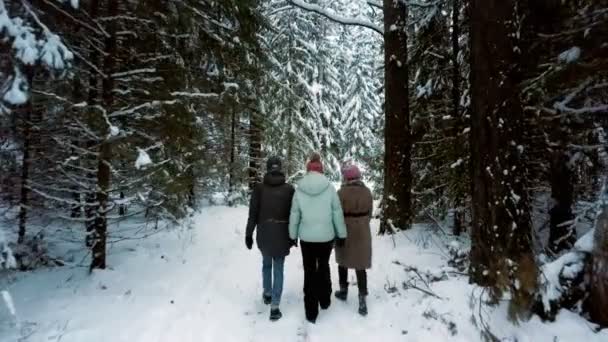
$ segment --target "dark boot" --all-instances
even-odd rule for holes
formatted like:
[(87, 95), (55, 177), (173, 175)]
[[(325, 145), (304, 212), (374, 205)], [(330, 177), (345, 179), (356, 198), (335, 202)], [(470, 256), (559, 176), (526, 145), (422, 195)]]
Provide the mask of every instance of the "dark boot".
[(369, 313), (368, 312), (366, 301), (366, 296), (364, 295), (359, 295), (359, 309), (358, 311), (360, 315), (365, 316)]
[(324, 302), (320, 302), (319, 305), (320, 306), (322, 310), (326, 310), (330, 307), (331, 303), (331, 299), (328, 299), (328, 300)]
[(270, 305), (272, 300), (272, 299), (271, 295), (269, 295), (263, 294), (263, 301), (265, 305)]
[(279, 308), (272, 308), (270, 312), (270, 319), (271, 321), (275, 321), (279, 320), (282, 316), (282, 314)]
[(341, 287), (340, 290), (336, 291), (334, 296), (340, 300), (345, 301), (347, 300), (348, 291), (348, 288), (346, 287)]

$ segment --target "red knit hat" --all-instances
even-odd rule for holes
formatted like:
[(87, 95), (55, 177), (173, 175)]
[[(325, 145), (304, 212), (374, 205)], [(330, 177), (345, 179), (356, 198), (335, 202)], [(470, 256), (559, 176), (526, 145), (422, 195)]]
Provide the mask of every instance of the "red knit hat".
[(313, 152), (311, 155), (310, 160), (307, 164), (305, 169), (309, 172), (314, 172), (323, 173), (323, 165), (321, 161), (321, 157), (318, 152)]

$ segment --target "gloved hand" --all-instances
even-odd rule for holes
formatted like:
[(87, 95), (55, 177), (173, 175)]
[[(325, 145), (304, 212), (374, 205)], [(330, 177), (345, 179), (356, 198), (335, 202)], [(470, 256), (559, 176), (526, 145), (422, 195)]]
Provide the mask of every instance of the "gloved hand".
[(297, 239), (290, 239), (290, 247), (298, 247), (298, 243)]
[(246, 236), (245, 239), (245, 243), (248, 249), (251, 250), (253, 245), (253, 238), (250, 236)]
[(337, 238), (336, 241), (336, 246), (339, 247), (343, 247), (345, 244), (346, 239), (344, 238)]

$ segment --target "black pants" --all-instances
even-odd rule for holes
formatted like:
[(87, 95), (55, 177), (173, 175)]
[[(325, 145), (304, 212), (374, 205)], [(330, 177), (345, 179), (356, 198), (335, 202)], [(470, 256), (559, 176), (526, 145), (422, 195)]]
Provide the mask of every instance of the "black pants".
[(314, 243), (301, 241), (301, 248), (303, 260), (304, 276), (304, 299), (306, 318), (310, 320), (314, 320), (318, 317), (319, 305), (323, 308), (329, 307), (331, 300), (331, 291), (332, 293), (330, 273), (329, 260), (333, 245), (333, 241), (322, 243)]
[[(360, 295), (368, 296), (367, 281), (367, 275), (365, 270), (356, 270), (357, 283)], [(338, 267), (339, 281), (340, 287), (343, 289), (347, 289), (348, 285), (348, 269), (344, 267), (340, 266)]]

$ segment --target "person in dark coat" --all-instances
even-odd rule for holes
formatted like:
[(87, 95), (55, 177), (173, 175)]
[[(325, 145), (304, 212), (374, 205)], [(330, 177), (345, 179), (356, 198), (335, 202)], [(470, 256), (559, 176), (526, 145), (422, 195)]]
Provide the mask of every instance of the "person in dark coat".
[(283, 277), (285, 257), (289, 254), (290, 249), (296, 243), (289, 238), (289, 219), (294, 189), (291, 185), (286, 183), (286, 178), (282, 170), (281, 160), (277, 157), (270, 157), (267, 162), (267, 170), (262, 183), (256, 185), (251, 196), (245, 241), (248, 249), (252, 249), (254, 231), (257, 227), (256, 243), (263, 256), (262, 274), (263, 278), (263, 303), (271, 305), (270, 320), (275, 321), (282, 317), (279, 307), (283, 288)]
[(366, 296), (368, 295), (366, 270), (371, 268), (372, 254), (372, 247), (370, 223), (373, 207), (373, 198), (370, 189), (365, 186), (361, 179), (361, 173), (356, 165), (349, 163), (342, 166), (343, 184), (338, 192), (344, 214), (347, 231), (347, 237), (344, 245), (336, 247), (336, 260), (339, 265), (338, 269), (340, 289), (334, 294), (338, 299), (346, 300), (348, 292), (348, 269), (354, 269), (356, 274), (359, 293), (359, 314), (364, 316), (368, 313), (366, 301)]

